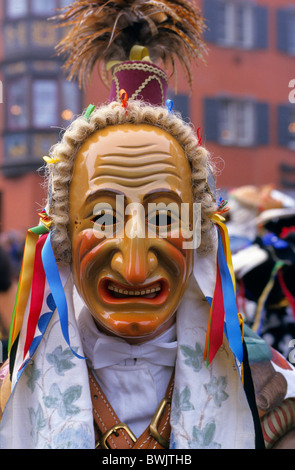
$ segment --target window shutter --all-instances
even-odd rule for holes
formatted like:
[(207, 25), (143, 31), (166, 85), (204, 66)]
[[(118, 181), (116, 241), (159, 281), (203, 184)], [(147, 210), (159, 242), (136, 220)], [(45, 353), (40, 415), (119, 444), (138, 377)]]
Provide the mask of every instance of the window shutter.
[(255, 48), (260, 49), (267, 49), (268, 45), (268, 12), (267, 8), (259, 6), (254, 7), (254, 33), (255, 37), (254, 40), (254, 44)]
[(218, 0), (203, 0), (203, 14), (207, 28), (204, 34), (204, 38), (206, 42), (214, 42), (214, 43), (218, 41), (218, 14), (219, 4)]
[(290, 122), (290, 107), (287, 105), (279, 105), (278, 108), (278, 144), (281, 146), (288, 146), (290, 138), (289, 129), (288, 129)]
[(287, 53), (289, 48), (288, 43), (288, 30), (289, 14), (287, 10), (278, 10), (277, 13), (277, 46), (278, 50), (282, 51)]
[(206, 141), (213, 141), (218, 142), (219, 138), (219, 100), (212, 98), (207, 98), (204, 100), (205, 116), (204, 120), (205, 124), (204, 133)]
[(173, 110), (180, 113), (182, 117), (182, 119), (189, 123), (190, 119), (190, 102), (188, 94), (182, 93), (175, 94), (173, 91), (169, 90), (167, 96), (169, 96), (167, 97), (173, 101)]
[(268, 145), (269, 143), (270, 138), (269, 131), (269, 105), (266, 103), (256, 103), (256, 144), (259, 145)]

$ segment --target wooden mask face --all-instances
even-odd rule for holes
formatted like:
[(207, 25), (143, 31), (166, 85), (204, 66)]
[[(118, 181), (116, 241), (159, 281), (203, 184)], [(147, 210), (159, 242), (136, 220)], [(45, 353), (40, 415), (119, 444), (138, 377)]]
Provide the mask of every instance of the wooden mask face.
[(179, 230), (183, 220), (182, 207), (188, 208), (188, 218), (191, 223), (193, 201), (191, 185), (191, 170), (183, 150), (175, 139), (162, 129), (147, 125), (124, 124), (106, 128), (95, 133), (87, 139), (78, 152), (75, 160), (70, 191), (70, 220), (69, 229), (72, 246), (72, 270), (75, 284), (81, 296), (101, 329), (134, 342), (144, 341), (158, 335), (172, 324), (192, 271), (193, 250), (184, 248), (183, 241), (190, 238), (185, 232), (190, 224)]

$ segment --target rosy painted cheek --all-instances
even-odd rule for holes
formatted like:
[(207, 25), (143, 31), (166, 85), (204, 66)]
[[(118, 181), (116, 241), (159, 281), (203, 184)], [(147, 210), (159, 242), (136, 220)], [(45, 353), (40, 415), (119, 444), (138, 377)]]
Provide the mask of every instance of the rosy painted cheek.
[(75, 264), (79, 267), (82, 263), (92, 261), (95, 257), (100, 255), (101, 251), (104, 249), (106, 238), (102, 239), (98, 239), (95, 235), (93, 229), (86, 229), (78, 234), (75, 238), (73, 245), (73, 256)]
[[(104, 238), (105, 239), (98, 239), (92, 229), (86, 229), (77, 235), (73, 244), (73, 259), (76, 269), (79, 270), (79, 278), (83, 273), (83, 277), (91, 266), (99, 261), (101, 267), (111, 262), (108, 255), (115, 249), (124, 244), (124, 240)], [(166, 239), (155, 239), (155, 244), (160, 252), (165, 253), (164, 258), (171, 260), (166, 266), (169, 270), (168, 265), (172, 270), (174, 275), (185, 275), (187, 271), (187, 260), (189, 256), (189, 250), (183, 249), (183, 243), (187, 241), (184, 237), (173, 238), (168, 236)], [(134, 258), (134, 263), (137, 261)]]
[(167, 237), (167, 241), (169, 242), (167, 245), (167, 250), (171, 249), (178, 250), (179, 254), (186, 258), (189, 253), (190, 249), (189, 251), (186, 247), (185, 249), (185, 244), (188, 243), (189, 239), (184, 238), (181, 234), (176, 238), (171, 237), (173, 236), (168, 235)]

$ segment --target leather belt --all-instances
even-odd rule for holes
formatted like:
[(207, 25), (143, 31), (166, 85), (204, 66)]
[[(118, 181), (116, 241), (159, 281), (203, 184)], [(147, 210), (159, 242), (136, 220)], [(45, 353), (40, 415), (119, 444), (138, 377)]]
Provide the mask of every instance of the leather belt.
[(164, 449), (169, 447), (170, 431), (171, 433), (170, 421), (171, 402), (174, 384), (174, 372), (169, 383), (165, 397), (161, 402), (150, 424), (138, 439), (136, 437), (128, 426), (120, 421), (110, 404), (94, 376), (92, 371), (88, 367), (89, 380), (93, 409), (93, 413), (96, 431), (96, 449)]

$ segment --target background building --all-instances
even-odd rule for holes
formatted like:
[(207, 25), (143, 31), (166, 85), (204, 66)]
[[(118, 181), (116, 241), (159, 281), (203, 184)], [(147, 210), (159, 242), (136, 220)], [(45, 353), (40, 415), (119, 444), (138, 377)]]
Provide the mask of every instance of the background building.
[[(174, 108), (182, 112), (184, 118), (191, 119), (196, 129), (202, 127), (203, 141), (212, 154), (214, 163), (220, 171), (217, 181), (218, 188), (226, 189), (246, 184), (260, 185), (270, 183), (289, 192), (295, 187), (295, 104), (289, 101), (290, 83), (293, 79), (295, 88), (295, 0), (197, 0), (209, 25), (205, 36), (209, 51), (206, 64), (200, 63), (194, 70), (195, 81), (191, 94), (181, 70), (178, 75), (178, 94), (171, 88), (170, 97), (174, 102)], [(99, 104), (107, 100), (108, 92), (95, 71), (84, 96), (76, 85), (64, 80), (60, 58), (55, 56), (54, 48), (62, 33), (46, 18), (53, 15), (53, 9), (71, 2), (62, 0), (3, 0), (0, 5), (1, 35), (0, 57), (1, 63), (0, 77), (3, 85), (0, 124), (1, 135), (0, 148), (0, 226), (2, 231), (19, 230), (24, 231), (38, 222), (38, 209), (42, 208), (44, 196), (41, 175), (36, 171), (43, 163), (42, 157), (47, 154), (51, 145), (57, 142), (62, 128), (67, 126), (73, 117), (84, 109), (89, 103)]]
[(0, 123), (1, 131), (0, 163), (1, 167), (0, 186), (0, 226), (2, 231), (27, 228), (36, 224), (38, 209), (42, 208), (44, 196), (41, 176), (36, 171), (43, 165), (42, 157), (47, 154), (50, 147), (58, 141), (61, 128), (67, 126), (75, 114), (80, 113), (82, 105), (82, 96), (77, 84), (68, 82), (64, 79), (61, 67), (61, 59), (56, 56), (54, 48), (61, 37), (61, 31), (46, 19), (54, 14), (54, 9), (66, 5), (70, 1), (58, 0), (6, 0), (1, 2), (1, 74), (2, 90), (1, 119)]
[(295, 2), (288, 0), (265, 0), (253, 1), (225, 0), (204, 0), (201, 4), (210, 29), (206, 32), (206, 39), (210, 49), (208, 59), (207, 70), (200, 73), (196, 72), (197, 82), (196, 97), (193, 103), (194, 109), (198, 106), (200, 112), (194, 113), (193, 119), (203, 121), (208, 148), (217, 156), (224, 158), (224, 168), (219, 180), (219, 186), (228, 187), (246, 184), (259, 184), (273, 183), (282, 188), (290, 189), (295, 187), (295, 105), (289, 102), (289, 83), (295, 76)]

